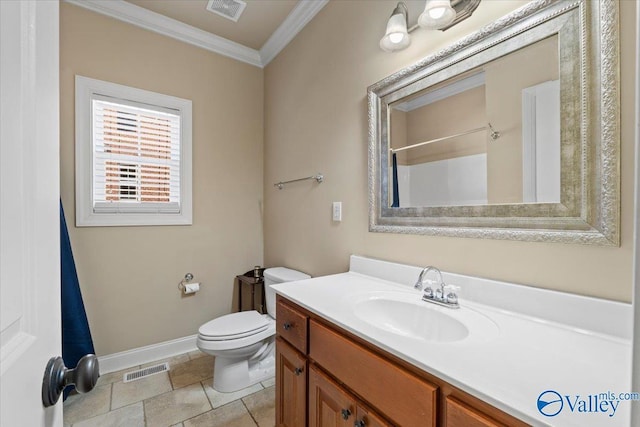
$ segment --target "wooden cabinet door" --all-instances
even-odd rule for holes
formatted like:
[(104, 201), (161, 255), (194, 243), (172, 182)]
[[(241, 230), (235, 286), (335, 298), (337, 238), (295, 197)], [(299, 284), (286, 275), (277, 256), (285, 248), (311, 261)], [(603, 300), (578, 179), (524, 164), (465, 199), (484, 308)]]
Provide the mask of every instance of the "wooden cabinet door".
[(279, 337), (276, 340), (276, 425), (280, 427), (300, 427), (306, 425), (307, 399), (307, 369), (308, 363), (305, 357)]
[(311, 366), (309, 374), (309, 427), (350, 427), (354, 425), (356, 408), (355, 401), (352, 397), (340, 388), (340, 386), (320, 372), (315, 366)]

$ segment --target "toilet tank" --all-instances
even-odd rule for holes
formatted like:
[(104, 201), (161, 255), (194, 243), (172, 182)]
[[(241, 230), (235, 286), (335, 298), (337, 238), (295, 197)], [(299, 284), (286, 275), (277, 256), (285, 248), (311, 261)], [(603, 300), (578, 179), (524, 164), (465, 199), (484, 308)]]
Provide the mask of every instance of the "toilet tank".
[(267, 312), (271, 317), (275, 318), (276, 314), (275, 305), (276, 295), (275, 291), (271, 288), (271, 285), (286, 282), (302, 280), (311, 278), (311, 276), (307, 274), (298, 271), (283, 267), (277, 267), (264, 270), (264, 281)]

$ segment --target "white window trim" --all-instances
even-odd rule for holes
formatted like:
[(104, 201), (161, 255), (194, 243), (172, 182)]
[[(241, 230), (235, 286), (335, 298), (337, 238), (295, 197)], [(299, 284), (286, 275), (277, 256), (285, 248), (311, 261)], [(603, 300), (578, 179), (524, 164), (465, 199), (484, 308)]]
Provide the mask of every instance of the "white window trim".
[[(76, 163), (76, 227), (92, 226), (134, 226), (157, 225), (192, 225), (192, 101), (144, 90), (76, 75), (75, 82), (75, 121), (76, 133), (75, 137)], [(93, 184), (93, 163), (91, 101), (93, 94), (102, 95), (176, 110), (180, 112), (181, 121), (180, 191), (181, 197), (179, 213), (150, 213), (146, 212), (134, 213), (95, 212), (93, 208), (92, 192)]]

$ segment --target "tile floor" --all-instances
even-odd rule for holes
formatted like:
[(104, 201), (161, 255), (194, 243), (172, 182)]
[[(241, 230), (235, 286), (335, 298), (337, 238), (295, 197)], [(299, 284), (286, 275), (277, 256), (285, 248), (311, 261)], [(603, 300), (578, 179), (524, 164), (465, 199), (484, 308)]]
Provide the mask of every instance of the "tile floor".
[[(213, 358), (197, 350), (193, 352), (116, 372), (103, 375), (92, 392), (84, 395), (70, 395), (64, 403), (64, 427), (136, 427), (140, 426), (157, 427), (169, 426), (190, 427), (206, 426), (211, 427), (273, 427), (275, 423), (275, 388), (273, 379), (261, 383), (235, 393), (219, 393), (212, 389)], [(128, 383), (123, 383), (123, 373), (156, 364), (169, 361), (171, 370)]]

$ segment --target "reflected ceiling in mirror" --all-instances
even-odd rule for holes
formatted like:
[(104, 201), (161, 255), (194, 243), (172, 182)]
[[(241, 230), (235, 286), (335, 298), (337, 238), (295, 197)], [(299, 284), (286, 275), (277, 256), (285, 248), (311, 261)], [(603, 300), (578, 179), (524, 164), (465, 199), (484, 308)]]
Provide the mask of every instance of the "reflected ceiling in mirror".
[(617, 2), (608, 0), (594, 2), (578, 1), (533, 2), (446, 49), (371, 86), (368, 91), (369, 115), (370, 231), (376, 231), (523, 240), (610, 244), (619, 244), (619, 147)]

